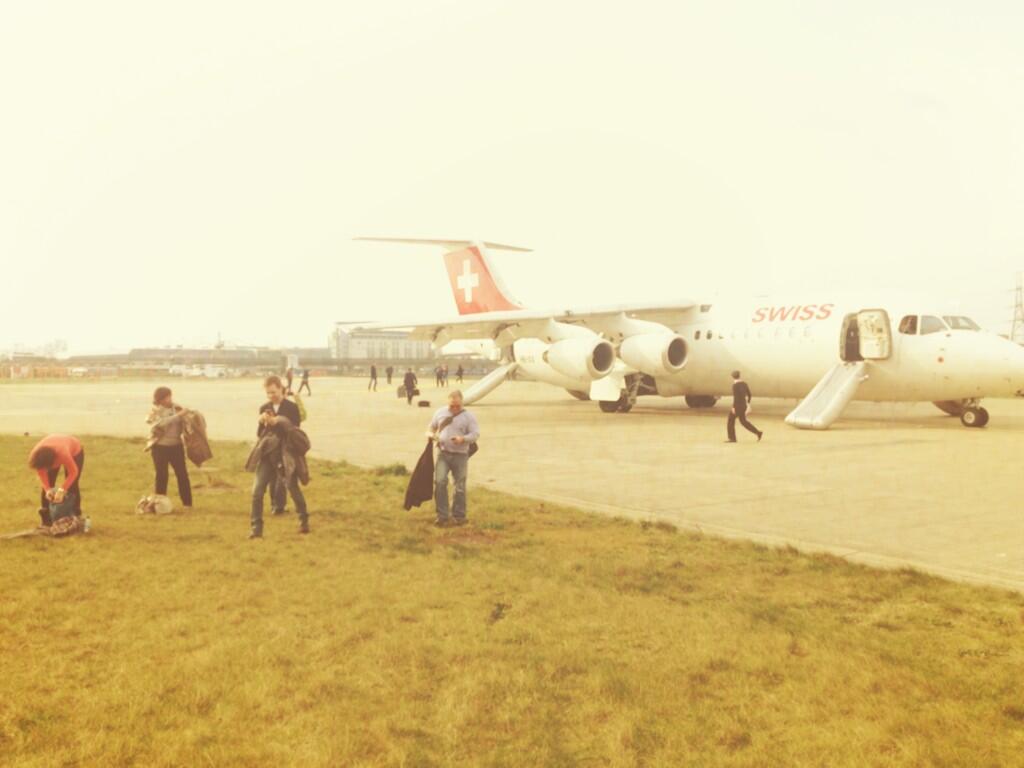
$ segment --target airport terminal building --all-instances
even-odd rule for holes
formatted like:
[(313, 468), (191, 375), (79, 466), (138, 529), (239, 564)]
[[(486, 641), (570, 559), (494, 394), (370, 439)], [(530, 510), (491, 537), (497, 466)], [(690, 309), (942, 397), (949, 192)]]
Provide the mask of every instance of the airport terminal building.
[(354, 330), (350, 324), (339, 323), (330, 337), (330, 354), (334, 359), (344, 361), (374, 363), (388, 362), (395, 363), (418, 363), (435, 360), (438, 356), (429, 341), (410, 340), (406, 332), (398, 331)]

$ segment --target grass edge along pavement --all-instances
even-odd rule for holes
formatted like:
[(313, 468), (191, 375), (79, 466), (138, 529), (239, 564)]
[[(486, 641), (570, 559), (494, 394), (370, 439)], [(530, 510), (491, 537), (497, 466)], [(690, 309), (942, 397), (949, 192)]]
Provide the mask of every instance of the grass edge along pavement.
[[(907, 571), (878, 571), (833, 557), (679, 532), (669, 525), (623, 521), (470, 487), (470, 526), (436, 531), (430, 504), (408, 514), (400, 508), (406, 480), (395, 466), (369, 470), (315, 459), (309, 497), (313, 535), (299, 537), (294, 516), (268, 517), (265, 541), (247, 542), (250, 475), (242, 471), (247, 445), (215, 443), (214, 468), (194, 472), (198, 511), (159, 518), (135, 516), (134, 503), (151, 488), (152, 468), (139, 440), (89, 437), (82, 492), (95, 532), (68, 540), (28, 539), (0, 543), (0, 764), (7, 766), (92, 765), (953, 765), (1015, 765), (1024, 753), (1024, 694), (1018, 680), (1024, 661), (1024, 596)], [(0, 531), (32, 525), (38, 492), (24, 459), (37, 438), (0, 436)]]

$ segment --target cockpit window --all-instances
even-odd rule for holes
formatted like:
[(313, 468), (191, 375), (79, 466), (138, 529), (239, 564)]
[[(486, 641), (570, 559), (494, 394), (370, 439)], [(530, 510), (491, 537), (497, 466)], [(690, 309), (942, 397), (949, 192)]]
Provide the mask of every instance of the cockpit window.
[(965, 316), (944, 316), (944, 319), (951, 329), (956, 330), (980, 331), (980, 327), (972, 320)]
[(946, 331), (947, 327), (939, 317), (924, 315), (920, 319), (920, 334), (924, 335), (933, 333)]
[(899, 332), (908, 335), (916, 335), (918, 327), (918, 319), (916, 315), (909, 315), (902, 318), (899, 325)]

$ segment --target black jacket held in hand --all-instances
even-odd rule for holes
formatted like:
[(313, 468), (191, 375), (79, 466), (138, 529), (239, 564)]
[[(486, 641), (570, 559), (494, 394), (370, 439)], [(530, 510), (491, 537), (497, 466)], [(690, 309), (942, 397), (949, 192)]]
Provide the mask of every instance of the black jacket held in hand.
[(428, 440), (426, 447), (418, 461), (409, 482), (405, 497), (404, 507), (407, 512), (413, 507), (417, 507), (433, 498), (434, 474), (434, 449), (432, 440)]

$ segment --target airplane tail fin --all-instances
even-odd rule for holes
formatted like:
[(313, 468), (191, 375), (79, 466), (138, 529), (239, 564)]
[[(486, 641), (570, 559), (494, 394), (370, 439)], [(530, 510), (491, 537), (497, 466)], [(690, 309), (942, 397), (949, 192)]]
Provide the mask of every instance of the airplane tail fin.
[(521, 252), (529, 252), (529, 249), (481, 241), (390, 238), (356, 238), (356, 240), (410, 244), (432, 245), (442, 247), (445, 251), (444, 257), (450, 284), (459, 314), (465, 315), (522, 309), (521, 305), (513, 298), (489, 260), (488, 249)]

